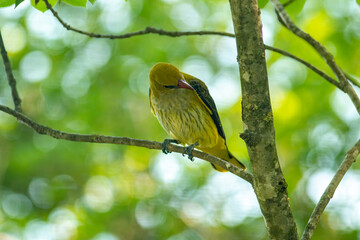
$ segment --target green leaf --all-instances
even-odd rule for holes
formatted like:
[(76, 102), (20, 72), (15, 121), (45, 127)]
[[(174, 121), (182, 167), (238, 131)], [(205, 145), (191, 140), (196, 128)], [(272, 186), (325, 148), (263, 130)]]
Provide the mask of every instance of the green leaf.
[(86, 7), (87, 0), (62, 0), (62, 1), (74, 6), (77, 6)]
[[(285, 8), (288, 13), (291, 14), (296, 14), (300, 13), (303, 8), (306, 1), (307, 0), (295, 0), (292, 2)], [(289, 0), (281, 0), (279, 1), (283, 4), (289, 2)]]
[(360, 0), (356, 0), (357, 3), (360, 7)]
[(0, 3), (0, 7), (6, 7), (10, 6), (15, 3), (15, 0), (1, 0)]
[[(44, 12), (48, 9), (47, 8), (44, 2), (41, 0), (36, 4), (35, 3), (36, 0), (31, 0), (31, 3), (33, 7), (42, 12)], [(53, 7), (57, 2), (57, 0), (48, 0), (48, 1)]]
[(15, 7), (19, 6), (18, 5), (24, 1), (25, 0), (16, 0), (15, 3)]
[(96, 0), (89, 0), (91, 4), (94, 4)]
[(270, 0), (258, 0), (259, 9), (260, 8), (264, 8), (267, 4), (269, 1)]

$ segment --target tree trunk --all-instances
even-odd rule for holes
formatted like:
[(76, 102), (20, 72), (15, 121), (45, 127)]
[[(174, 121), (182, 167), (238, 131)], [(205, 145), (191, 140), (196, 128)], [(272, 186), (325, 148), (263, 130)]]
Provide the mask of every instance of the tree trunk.
[(265, 56), (265, 50), (262, 35), (262, 25), (260, 17), (260, 11), (256, 0), (230, 0), (230, 4), (236, 38), (239, 68), (241, 76), (242, 102), (242, 116), (244, 131), (240, 136), (245, 140), (254, 177), (254, 182), (253, 186), (263, 215), (265, 220), (270, 239), (289, 240), (294, 239), (298, 239), (297, 228), (289, 205), (289, 201), (287, 193), (287, 185), (283, 176), (278, 159), (275, 141), (275, 135), (268, 83)]

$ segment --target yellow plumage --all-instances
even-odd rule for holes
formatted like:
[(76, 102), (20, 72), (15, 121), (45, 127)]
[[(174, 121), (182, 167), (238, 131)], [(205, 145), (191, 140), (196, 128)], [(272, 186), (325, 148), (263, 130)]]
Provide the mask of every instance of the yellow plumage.
[[(155, 116), (158, 118), (159, 122), (169, 135), (180, 143), (185, 145), (189, 145), (197, 143), (197, 149), (223, 159), (241, 168), (245, 169), (244, 165), (231, 155), (227, 148), (225, 137), (214, 101), (211, 97), (205, 84), (200, 80), (190, 75), (181, 72), (173, 65), (166, 63), (158, 63), (151, 69), (149, 77), (150, 81), (150, 94), (149, 94), (151, 109)], [(212, 165), (217, 171), (225, 171), (222, 167)]]

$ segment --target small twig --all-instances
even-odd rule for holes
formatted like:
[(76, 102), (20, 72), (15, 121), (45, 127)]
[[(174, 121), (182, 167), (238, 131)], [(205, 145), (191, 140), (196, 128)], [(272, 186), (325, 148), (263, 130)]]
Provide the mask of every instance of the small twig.
[(332, 54), (321, 44), (313, 38), (307, 33), (303, 31), (298, 27), (294, 23), (289, 16), (281, 3), (277, 0), (272, 0), (276, 10), (281, 18), (281, 22), (285, 24), (285, 25), (290, 31), (310, 44), (324, 59), (328, 65), (334, 73), (338, 79), (341, 85), (343, 85), (344, 92), (346, 92), (349, 96), (356, 108), (360, 115), (360, 100), (356, 93), (347, 79), (344, 73), (336, 63), (334, 58)]
[(16, 81), (13, 75), (9, 59), (6, 51), (1, 33), (0, 31), (0, 43), (1, 55), (3, 60), (6, 73), (7, 74), (8, 82), (10, 86), (13, 100), (14, 104), (14, 107), (16, 111), (21, 112), (21, 100), (17, 91), (16, 85)]
[(348, 74), (345, 73), (346, 78), (354, 85), (360, 88), (360, 82), (353, 77)]
[[(43, 135), (47, 135), (57, 139), (61, 139), (71, 141), (81, 142), (98, 143), (105, 143), (125, 145), (142, 147), (150, 149), (161, 149), (161, 143), (153, 141), (144, 140), (136, 139), (125, 137), (119, 137), (99, 135), (88, 135), (69, 133), (64, 132), (57, 130), (51, 128), (37, 123), (32, 120), (26, 116), (5, 106), (0, 105), (0, 110), (13, 116), (21, 122), (34, 130), (38, 133)], [(205, 153), (197, 150), (193, 150), (192, 155), (197, 158), (202, 159), (219, 166), (238, 176), (242, 178), (251, 184), (253, 184), (253, 178), (252, 174), (239, 168), (232, 164), (214, 156)], [(177, 145), (169, 144), (168, 149), (173, 152), (182, 153), (184, 152), (185, 148)]]
[[(43, 0), (48, 8), (59, 22), (62, 26), (68, 30), (76, 32), (90, 37), (97, 38), (120, 39), (128, 38), (140, 35), (155, 34), (172, 37), (176, 37), (196, 35), (214, 35), (230, 37), (234, 38), (236, 36), (232, 33), (213, 31), (188, 31), (184, 32), (180, 31), (169, 31), (161, 29), (156, 28), (149, 26), (142, 30), (129, 33), (117, 35), (103, 34), (87, 32), (73, 27), (64, 21), (59, 15), (52, 7), (47, 0)], [(309, 63), (283, 50), (273, 47), (265, 45), (265, 48), (268, 50), (274, 51), (284, 55), (292, 58), (298, 61), (308, 67), (316, 73), (323, 77), (328, 81), (343, 91), (345, 90), (332, 78), (325, 73), (313, 66)], [(280, 21), (281, 20), (280, 15), (278, 15)], [(356, 85), (360, 87), (360, 84), (354, 84)]]
[(315, 230), (320, 219), (320, 217), (329, 202), (333, 196), (337, 187), (345, 174), (356, 160), (360, 152), (360, 140), (358, 140), (356, 144), (348, 151), (346, 156), (334, 176), (330, 183), (322, 195), (320, 200), (316, 206), (306, 226), (303, 234), (301, 240), (310, 240)]
[(295, 1), (296, 0), (290, 0), (288, 1), (282, 5), (285, 7), (286, 7)]
[(337, 81), (316, 67), (300, 58), (299, 58), (292, 54), (280, 49), (266, 45), (265, 44), (265, 48), (272, 51), (279, 53), (285, 56), (287, 56), (301, 63), (313, 71), (338, 88), (343, 91), (344, 91), (344, 87)]
[(135, 36), (141, 35), (152, 34), (150, 33), (161, 35), (172, 37), (188, 36), (193, 35), (217, 35), (230, 37), (234, 37), (234, 34), (229, 33), (225, 32), (209, 31), (189, 31), (185, 32), (173, 31), (166, 31), (164, 30), (151, 27), (147, 27), (143, 30), (133, 32), (124, 34), (116, 35), (106, 34), (102, 34), (87, 32), (73, 27), (60, 18), (58, 14), (52, 7), (48, 0), (43, 0), (46, 5), (47, 8), (51, 11), (54, 16), (63, 26), (65, 28), (68, 30), (76, 32), (91, 37), (97, 38), (120, 39), (129, 38)]

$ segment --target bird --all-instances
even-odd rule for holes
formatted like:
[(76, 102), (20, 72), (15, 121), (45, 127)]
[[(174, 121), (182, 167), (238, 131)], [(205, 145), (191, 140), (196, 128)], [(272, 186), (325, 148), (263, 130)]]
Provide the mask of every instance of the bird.
[[(226, 138), (215, 103), (209, 92), (208, 88), (203, 81), (193, 76), (180, 71), (177, 67), (169, 63), (160, 62), (154, 65), (151, 69), (149, 75), (149, 97), (151, 110), (163, 128), (171, 137), (171, 139), (165, 139), (162, 144), (162, 150), (165, 154), (169, 153), (168, 146), (169, 143), (177, 143), (186, 146), (184, 153), (188, 153), (190, 160), (192, 160), (192, 150), (195, 148), (220, 158), (246, 171), (246, 166), (235, 158), (229, 151), (226, 142)], [(215, 170), (222, 172), (226, 172), (226, 170), (219, 166), (211, 164)]]

